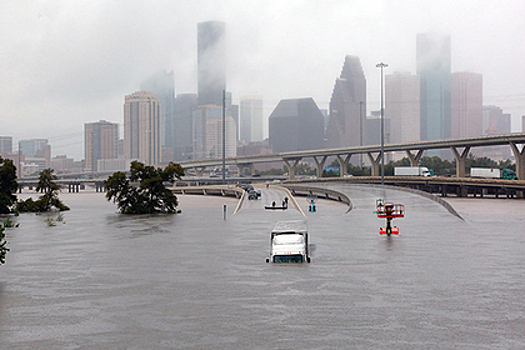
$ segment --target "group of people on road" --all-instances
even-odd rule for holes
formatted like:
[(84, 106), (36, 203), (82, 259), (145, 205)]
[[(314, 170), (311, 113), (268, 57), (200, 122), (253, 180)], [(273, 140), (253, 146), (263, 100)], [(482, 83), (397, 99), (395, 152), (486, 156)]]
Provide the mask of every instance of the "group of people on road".
[[(283, 208), (287, 208), (288, 206), (288, 201), (289, 201), (288, 197), (284, 197), (283, 201), (282, 202), (282, 206)], [(272, 203), (272, 207), (276, 207), (276, 203), (274, 200)]]

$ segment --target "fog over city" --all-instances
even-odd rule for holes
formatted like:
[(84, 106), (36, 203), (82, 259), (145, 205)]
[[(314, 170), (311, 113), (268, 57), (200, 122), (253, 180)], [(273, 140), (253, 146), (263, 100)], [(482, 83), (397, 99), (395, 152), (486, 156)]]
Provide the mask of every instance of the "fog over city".
[(496, 105), (512, 115), (511, 131), (521, 131), (521, 116), (525, 114), (525, 71), (524, 66), (525, 2), (480, 0), (460, 1), (445, 0), (441, 1), (327, 0), (182, 1), (178, 0), (129, 1), (3, 0), (0, 16), (0, 135), (12, 135), (15, 141), (30, 138), (49, 138), (53, 155), (65, 154), (78, 160), (83, 158), (83, 123), (104, 120), (122, 123), (124, 96), (138, 90), (142, 81), (161, 70), (174, 71), (176, 93), (197, 93), (197, 23), (210, 20), (225, 21), (227, 46), (227, 90), (232, 92), (235, 105), (243, 95), (261, 95), (264, 99), (264, 115), (266, 119), (282, 98), (312, 97), (321, 109), (327, 109), (335, 80), (339, 76), (346, 55), (359, 56), (367, 82), (367, 111), (378, 110), (380, 103), (380, 72), (375, 65), (382, 61), (388, 63), (385, 75), (400, 71), (416, 72), (416, 33), (437, 32), (450, 35), (452, 46), (452, 72), (467, 71), (483, 74), (484, 105)]

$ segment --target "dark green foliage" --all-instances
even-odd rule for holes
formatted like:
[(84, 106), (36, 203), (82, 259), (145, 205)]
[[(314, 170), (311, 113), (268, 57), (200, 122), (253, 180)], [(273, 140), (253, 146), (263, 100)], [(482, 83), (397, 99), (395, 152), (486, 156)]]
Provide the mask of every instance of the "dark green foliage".
[(184, 175), (184, 169), (178, 164), (171, 162), (164, 169), (151, 166), (147, 166), (137, 161), (131, 163), (129, 180), (124, 172), (117, 172), (112, 175), (105, 181), (106, 193), (106, 198), (115, 202), (121, 213), (130, 214), (176, 213), (178, 204), (177, 198), (172, 191), (166, 188), (165, 183), (171, 183), (180, 178)]
[(2, 222), (2, 224), (0, 224), (0, 264), (4, 264), (5, 263), (5, 259), (7, 252), (11, 249), (7, 248), (7, 242), (5, 239), (5, 226)]
[(16, 168), (13, 163), (11, 159), (4, 159), (0, 156), (0, 214), (10, 213), (12, 207), (16, 202), (17, 198), (15, 194), (18, 188), (17, 178), (16, 173)]
[(31, 197), (24, 201), (19, 201), (15, 209), (19, 212), (46, 212), (55, 208), (61, 211), (66, 211), (71, 209), (59, 200), (58, 195), (61, 187), (53, 181), (57, 178), (53, 173), (53, 169), (48, 168), (40, 172), (39, 181), (35, 191), (42, 193), (38, 200), (34, 201)]

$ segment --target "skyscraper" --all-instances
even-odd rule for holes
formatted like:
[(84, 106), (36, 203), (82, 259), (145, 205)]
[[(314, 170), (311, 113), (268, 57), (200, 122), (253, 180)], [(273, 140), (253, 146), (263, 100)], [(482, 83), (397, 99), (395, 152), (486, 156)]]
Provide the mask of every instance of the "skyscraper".
[(97, 160), (115, 159), (118, 157), (117, 148), (119, 137), (119, 125), (117, 124), (102, 120), (101, 121), (92, 123), (85, 123), (85, 170), (93, 172), (98, 171)]
[(449, 35), (444, 35), (431, 33), (417, 34), (416, 53), (417, 73), (420, 77), (420, 110), (421, 116), (420, 121), (421, 139), (425, 140), (446, 139), (451, 137), (451, 116), (450, 87), (451, 65), (451, 40)]
[(140, 87), (141, 91), (148, 91), (153, 93), (160, 103), (160, 133), (161, 145), (167, 147), (174, 147), (176, 142), (176, 137), (175, 135), (177, 126), (174, 119), (175, 109), (175, 98), (174, 75), (173, 71), (169, 72), (169, 73), (164, 70), (154, 75), (143, 82)]
[(328, 124), (326, 132), (327, 146), (332, 148), (337, 147), (345, 147), (362, 145), (365, 131), (366, 99), (366, 81), (360, 60), (357, 56), (346, 56), (340, 76), (336, 81), (332, 94), (329, 107), (330, 111)]
[(12, 152), (13, 138), (12, 136), (0, 136), (0, 155), (6, 153), (10, 153)]
[(301, 99), (295, 99), (281, 100), (269, 117), (269, 141), (275, 153), (290, 151), (294, 151), (318, 149), (323, 148), (323, 135), (324, 125), (323, 116), (318, 107), (312, 98), (303, 98)]
[(225, 23), (217, 21), (198, 22), (198, 105), (205, 105), (211, 104), (219, 106), (222, 105), (222, 91), (226, 89), (226, 51), (225, 28)]
[(20, 140), (19, 143), (19, 148), (26, 157), (37, 157), (38, 152), (44, 149), (48, 144), (48, 139), (30, 139), (26, 140)]
[(480, 74), (465, 72), (454, 72), (451, 76), (451, 137), (456, 138), (483, 135), (483, 106), (482, 75)]
[(179, 94), (175, 99), (175, 104), (174, 123), (175, 127), (174, 132), (174, 160), (185, 160), (193, 158), (193, 138), (192, 140), (193, 124), (192, 119), (194, 110), (198, 104), (197, 94)]
[(418, 75), (414, 75), (407, 72), (395, 72), (394, 74), (385, 76), (385, 118), (389, 119), (391, 127), (390, 142), (395, 143), (404, 143), (420, 140), (420, 79)]
[(139, 91), (125, 97), (124, 114), (124, 154), (126, 159), (131, 160), (139, 160), (147, 165), (158, 165), (160, 161), (160, 102), (151, 92), (143, 91)]
[(259, 141), (263, 141), (263, 101), (261, 96), (245, 96), (241, 97), (240, 106), (240, 139), (246, 143)]
[[(193, 134), (195, 159), (212, 159), (221, 158), (223, 146), (222, 139), (222, 107), (211, 105), (199, 106), (193, 111)], [(237, 127), (233, 117), (228, 114), (225, 118), (225, 157), (236, 157), (236, 143), (237, 145), (236, 132)]]

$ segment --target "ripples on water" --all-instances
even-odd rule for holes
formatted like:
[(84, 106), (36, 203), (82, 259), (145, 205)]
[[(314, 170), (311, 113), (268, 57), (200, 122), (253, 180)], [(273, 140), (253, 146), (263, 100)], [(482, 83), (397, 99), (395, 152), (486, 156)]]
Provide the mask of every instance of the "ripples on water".
[[(96, 193), (63, 194), (62, 198), (73, 210), (64, 213), (65, 223), (49, 228), (44, 222), (46, 216), (23, 214), (18, 219), (22, 227), (7, 231), (11, 249), (5, 265), (0, 267), (0, 337), (3, 347), (10, 349), (108, 349), (232, 349), (236, 348), (255, 349), (392, 349), (496, 349), (525, 348), (524, 263), (523, 216), (496, 215), (491, 208), (495, 204), (486, 199), (475, 213), (465, 211), (465, 221), (459, 220), (433, 201), (398, 191), (386, 191), (386, 199), (406, 204), (407, 218), (395, 221), (402, 235), (389, 238), (378, 235), (379, 220), (372, 214), (376, 198), (384, 195), (379, 190), (341, 187), (353, 200), (356, 209), (345, 215), (346, 208), (334, 203), (319, 202), (317, 213), (307, 213), (312, 249), (312, 263), (289, 266), (266, 264), (265, 259), (269, 251), (269, 233), (276, 220), (301, 217), (297, 211), (268, 212), (261, 209), (265, 199), (248, 203), (238, 214), (232, 215), (236, 200), (211, 197), (181, 197), (182, 214), (132, 217), (116, 214), (115, 206)], [(227, 220), (223, 220), (223, 203), (228, 207)], [(297, 200), (306, 208), (304, 199)]]

